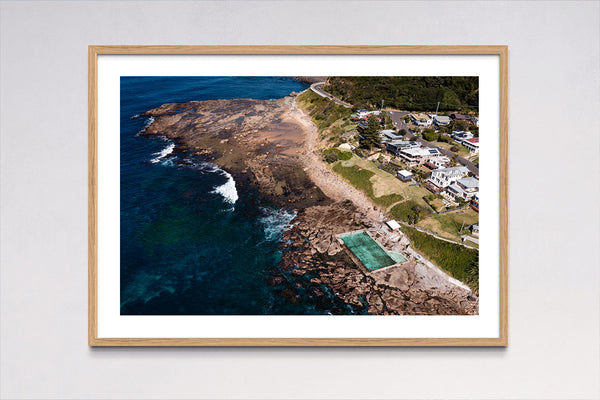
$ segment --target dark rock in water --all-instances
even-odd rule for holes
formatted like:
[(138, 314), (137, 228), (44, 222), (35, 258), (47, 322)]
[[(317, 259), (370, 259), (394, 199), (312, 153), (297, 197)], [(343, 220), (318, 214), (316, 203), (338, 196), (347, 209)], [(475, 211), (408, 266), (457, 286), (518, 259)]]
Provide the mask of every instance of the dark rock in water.
[(284, 289), (280, 291), (279, 290), (279, 295), (283, 298), (292, 303), (297, 303), (299, 299), (298, 295), (291, 289)]
[(286, 280), (285, 279), (285, 278), (281, 276), (276, 276), (270, 275), (265, 278), (265, 280), (269, 286), (278, 286), (284, 284)]

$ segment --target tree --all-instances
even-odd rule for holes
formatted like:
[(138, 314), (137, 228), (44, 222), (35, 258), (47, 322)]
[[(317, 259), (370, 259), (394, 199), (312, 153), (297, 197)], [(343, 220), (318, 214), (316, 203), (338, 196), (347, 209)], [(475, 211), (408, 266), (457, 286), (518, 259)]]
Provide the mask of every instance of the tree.
[(367, 148), (371, 148), (375, 146), (379, 146), (381, 143), (381, 139), (379, 135), (379, 131), (380, 125), (378, 118), (372, 115), (368, 120), (367, 126), (363, 132), (363, 137), (360, 142), (361, 147)]
[(423, 132), (422, 137), (426, 140), (430, 142), (437, 140), (439, 136), (433, 129), (425, 129)]
[(467, 121), (457, 120), (455, 120), (451, 122), (451, 126), (453, 131), (460, 130), (460, 131), (464, 131), (468, 130), (470, 123)]
[(387, 112), (383, 111), (382, 111), (381, 115), (382, 121), (383, 126), (387, 129), (392, 129), (393, 127), (392, 121), (391, 118)]
[(479, 129), (475, 124), (471, 124), (468, 129), (475, 137), (479, 137)]
[(400, 135), (405, 136), (407, 133), (406, 129), (402, 129), (399, 131)]

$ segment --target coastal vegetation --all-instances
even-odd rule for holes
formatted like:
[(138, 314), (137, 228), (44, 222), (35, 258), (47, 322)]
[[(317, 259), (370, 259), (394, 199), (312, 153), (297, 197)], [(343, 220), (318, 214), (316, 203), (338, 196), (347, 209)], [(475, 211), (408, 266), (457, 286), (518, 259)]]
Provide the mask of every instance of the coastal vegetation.
[(361, 147), (369, 149), (381, 146), (381, 138), (379, 134), (380, 127), (380, 123), (377, 117), (371, 116), (368, 120), (366, 130), (365, 128), (359, 141)]
[(307, 90), (297, 97), (297, 103), (299, 107), (307, 111), (312, 120), (317, 126), (319, 133), (327, 129), (338, 127), (343, 131), (342, 125), (347, 121), (352, 112), (351, 109), (346, 108), (317, 94), (310, 90)]
[(332, 163), (341, 160), (345, 161), (346, 160), (350, 160), (352, 157), (352, 152), (350, 151), (343, 151), (337, 148), (331, 148), (323, 151), (323, 155), (324, 159), (327, 163)]
[(457, 111), (467, 112), (478, 108), (478, 77), (330, 77), (323, 88), (333, 95), (359, 108), (380, 108), (383, 100), (384, 106), (389, 108), (413, 111), (430, 111), (436, 108), (439, 101), (439, 111)]
[(373, 184), (371, 180), (375, 174), (371, 171), (361, 168), (358, 165), (344, 166), (341, 162), (334, 165), (333, 168), (334, 172), (346, 179), (351, 185), (362, 191), (377, 204), (386, 207), (403, 200), (403, 195), (396, 193), (390, 193), (380, 196), (375, 196), (374, 191)]
[(423, 254), (443, 270), (449, 274), (467, 285), (477, 294), (479, 290), (479, 276), (478, 251), (456, 244), (437, 239), (430, 235), (421, 232), (413, 228), (407, 227), (402, 227), (402, 232), (406, 234), (409, 238), (413, 247)]
[(476, 224), (479, 220), (477, 212), (469, 208), (463, 209), (441, 214), (435, 214), (426, 219), (425, 219), (416, 224), (421, 227), (434, 232), (441, 237), (443, 237), (455, 241), (460, 241), (462, 235), (469, 234), (471, 233), (467, 230), (472, 224)]
[(394, 218), (403, 221), (407, 223), (414, 224), (429, 216), (431, 214), (431, 210), (411, 199), (407, 201), (396, 205), (389, 211), (389, 212)]
[[(330, 165), (330, 169), (368, 197), (374, 204), (385, 208), (388, 217), (433, 232), (439, 237), (458, 242), (462, 240), (461, 236), (470, 233), (465, 228), (478, 221), (478, 214), (470, 209), (440, 214), (446, 207), (443, 198), (426, 190), (422, 184), (429, 176), (430, 171), (420, 167), (411, 168), (415, 180), (422, 183), (415, 185), (398, 180), (396, 176), (397, 170), (408, 168), (402, 162), (379, 155), (379, 159), (371, 161), (365, 158), (375, 148), (380, 146), (380, 130), (387, 127), (386, 119), (382, 128), (378, 118), (370, 117), (361, 135), (354, 153), (333, 147), (322, 150), (323, 160)], [(478, 288), (478, 250), (467, 248), (458, 243), (450, 243), (410, 227), (401, 229), (410, 238), (414, 248), (455, 278), (465, 283), (477, 294)], [(342, 134), (356, 129), (356, 124), (350, 120), (349, 110), (308, 90), (298, 97), (298, 105), (306, 111), (319, 129), (322, 149), (331, 146), (330, 142), (342, 143)], [(330, 85), (324, 88), (337, 97), (352, 104), (355, 108), (379, 108), (375, 98), (378, 89), (377, 78), (329, 78)], [(441, 148), (450, 149), (459, 156), (468, 156), (470, 152), (466, 147), (455, 142), (449, 135), (451, 129), (471, 128), (471, 124), (463, 121), (456, 121), (451, 127), (442, 127), (438, 132), (430, 128), (421, 129), (420, 134), (425, 140), (438, 143)], [(424, 105), (422, 110), (416, 107), (418, 96), (414, 95), (412, 108), (405, 103), (391, 104), (387, 97), (385, 105), (389, 107), (423, 111), (430, 110), (438, 103)], [(373, 94), (371, 98), (372, 103), (355, 101), (353, 96), (360, 96), (361, 90), (354, 92), (360, 82)], [(446, 89), (453, 90), (453, 83), (440, 78), (431, 78), (442, 85), (434, 91), (426, 90), (421, 93), (442, 93), (449, 97)], [(419, 78), (413, 81), (409, 79), (396, 81), (399, 97), (402, 97), (401, 85), (427, 85), (427, 79)], [(474, 79), (473, 91), (477, 89), (477, 78), (469, 78), (464, 81), (458, 101), (466, 105), (468, 80)], [(335, 84), (348, 90), (335, 92), (331, 86)], [(451, 111), (462, 110), (454, 102)], [(457, 165), (457, 160), (454, 156), (450, 165)], [(445, 108), (440, 103), (440, 110)], [(384, 118), (390, 114), (384, 113)], [(469, 112), (463, 108), (462, 112)]]

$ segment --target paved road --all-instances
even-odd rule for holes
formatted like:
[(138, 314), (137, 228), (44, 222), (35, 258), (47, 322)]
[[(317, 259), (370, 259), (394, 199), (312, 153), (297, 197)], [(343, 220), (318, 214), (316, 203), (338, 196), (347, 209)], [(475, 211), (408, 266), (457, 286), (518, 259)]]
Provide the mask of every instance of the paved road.
[[(451, 158), (455, 157), (456, 154), (446, 149), (439, 147), (433, 143), (427, 141), (419, 137), (414, 135), (413, 131), (404, 123), (403, 118), (410, 112), (400, 111), (388, 111), (391, 117), (393, 125), (399, 129), (397, 130), (404, 129), (409, 133), (406, 136), (407, 139), (412, 140), (419, 142), (423, 146), (438, 149), (441, 153)], [(458, 162), (468, 168), (470, 172), (474, 175), (478, 177), (479, 175), (479, 170), (477, 166), (469, 160), (463, 157), (458, 157)]]
[(311, 85), (310, 89), (314, 92), (321, 96), (329, 99), (334, 101), (335, 103), (343, 106), (347, 108), (352, 108), (352, 105), (348, 103), (342, 101), (336, 98), (322, 89), (322, 85), (326, 83), (324, 82), (318, 82)]
[[(423, 146), (438, 149), (443, 154), (451, 158), (457, 156), (456, 154), (446, 149), (437, 146), (433, 143), (431, 143), (419, 137), (415, 136), (411, 129), (404, 123), (403, 118), (411, 112), (404, 111), (387, 111), (391, 117), (393, 125), (399, 130), (405, 129), (408, 133), (406, 136), (407, 139), (417, 141)], [(311, 85), (311, 90), (321, 96), (329, 99), (347, 108), (351, 108), (353, 106), (348, 103), (342, 101), (334, 97), (322, 89), (322, 85), (326, 82), (318, 82)], [(468, 168), (469, 170), (474, 176), (479, 177), (479, 170), (477, 166), (469, 160), (463, 157), (457, 157), (458, 162)]]

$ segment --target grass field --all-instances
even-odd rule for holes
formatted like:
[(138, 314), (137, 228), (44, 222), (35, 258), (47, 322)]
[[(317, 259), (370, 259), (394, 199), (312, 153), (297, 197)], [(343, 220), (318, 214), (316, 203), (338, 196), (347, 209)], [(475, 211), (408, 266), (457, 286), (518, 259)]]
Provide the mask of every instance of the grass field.
[(411, 241), (412, 247), (422, 254), (428, 259), (433, 262), (439, 267), (453, 277), (468, 285), (477, 294), (479, 287), (478, 284), (479, 273), (478, 256), (478, 250), (468, 249), (460, 245), (443, 241), (409, 227), (402, 227), (402, 232), (406, 234)]
[[(372, 178), (375, 174), (374, 172), (360, 167), (352, 163), (351, 165), (345, 167), (346, 163), (338, 162), (332, 166), (334, 172), (340, 175), (356, 188), (364, 192), (377, 204), (386, 207), (404, 199), (402, 195), (393, 191), (377, 196), (375, 194)], [(356, 161), (356, 157), (352, 159)]]
[[(456, 154), (461, 157), (465, 157), (469, 156), (470, 152), (470, 150), (461, 144), (456, 143), (458, 144), (455, 145), (459, 148), (459, 150)], [(451, 150), (450, 149), (453, 145), (443, 142), (436, 142), (435, 144), (438, 146), (447, 150)]]
[(411, 199), (415, 201), (420, 205), (427, 206), (422, 197), (431, 193), (424, 188), (417, 186), (412, 186), (408, 183), (402, 182), (393, 175), (378, 168), (374, 162), (367, 160), (360, 159), (356, 157), (351, 160), (353, 164), (358, 166), (362, 169), (367, 170), (373, 173), (373, 175), (370, 179), (373, 185), (374, 195), (379, 197), (391, 193), (397, 193), (402, 195), (404, 199)]
[(445, 206), (443, 200), (443, 199), (436, 197), (432, 200), (427, 201), (427, 202), (435, 211), (439, 212), (445, 210)]
[(462, 226), (466, 227), (473, 224), (478, 223), (479, 219), (478, 213), (470, 208), (467, 208), (462, 210), (440, 214), (434, 214), (420, 221), (417, 225), (428, 230), (435, 232), (441, 237), (456, 241), (461, 241), (461, 234), (467, 234), (471, 235), (469, 231), (465, 230), (461, 233), (460, 230)]
[(413, 223), (427, 217), (431, 214), (431, 210), (428, 206), (424, 206), (412, 199), (408, 200), (408, 201), (395, 205), (389, 212), (395, 219), (403, 221), (407, 223)]

